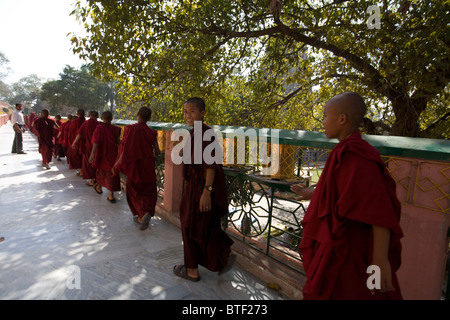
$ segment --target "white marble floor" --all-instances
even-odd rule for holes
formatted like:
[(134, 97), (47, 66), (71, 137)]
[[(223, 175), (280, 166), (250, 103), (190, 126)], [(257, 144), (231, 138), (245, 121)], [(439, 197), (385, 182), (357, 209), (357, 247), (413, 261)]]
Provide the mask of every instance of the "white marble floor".
[(100, 196), (77, 175), (74, 170), (69, 170), (65, 160), (51, 164), (51, 170), (42, 169), (36, 137), (28, 132), (24, 133), (24, 148), (26, 155), (11, 154), (11, 147), (14, 136), (11, 123), (0, 127), (0, 236), (5, 238), (0, 243), (0, 300), (139, 300), (143, 299), (174, 300), (274, 300), (282, 299), (276, 292), (268, 289), (264, 283), (236, 265), (231, 271), (221, 277), (204, 269), (200, 269), (202, 280), (196, 284), (177, 277), (171, 272), (174, 265), (183, 261), (182, 245), (180, 229), (156, 215), (147, 231), (140, 231), (134, 223), (123, 192), (116, 193), (117, 203), (112, 204), (107, 201), (107, 190)]

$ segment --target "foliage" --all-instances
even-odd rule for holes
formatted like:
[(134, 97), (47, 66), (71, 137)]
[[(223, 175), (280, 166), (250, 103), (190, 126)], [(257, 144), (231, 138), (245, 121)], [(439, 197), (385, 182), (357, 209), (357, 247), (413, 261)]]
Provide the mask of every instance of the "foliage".
[(60, 79), (46, 82), (42, 87), (42, 91), (40, 97), (44, 101), (49, 105), (51, 114), (61, 113), (64, 106), (67, 112), (75, 113), (77, 109), (83, 109), (87, 112), (90, 110), (96, 110), (101, 113), (105, 108), (109, 109), (108, 104), (115, 100), (114, 96), (115, 92), (114, 87), (99, 80), (90, 74), (87, 66), (83, 66), (79, 70), (69, 66), (66, 66), (60, 75)]
[(92, 61), (90, 67), (93, 73), (106, 81), (114, 80), (120, 84), (119, 97), (131, 107), (138, 103), (152, 105), (161, 121), (182, 121), (182, 103), (190, 96), (203, 96), (208, 104), (208, 121), (214, 124), (232, 124), (316, 130), (321, 128), (321, 107), (331, 96), (344, 91), (356, 91), (362, 94), (370, 108), (365, 123), (365, 132), (412, 136), (450, 137), (441, 127), (448, 127), (448, 84), (450, 76), (449, 31), (448, 22), (449, 0), (382, 0), (375, 7), (372, 0), (349, 1), (343, 0), (272, 0), (260, 1), (250, 0), (228, 1), (218, 0), (160, 1), (152, 0), (116, 1), (88, 1), (76, 3), (74, 13), (85, 26), (88, 36), (82, 38), (72, 35), (73, 50), (83, 58)]

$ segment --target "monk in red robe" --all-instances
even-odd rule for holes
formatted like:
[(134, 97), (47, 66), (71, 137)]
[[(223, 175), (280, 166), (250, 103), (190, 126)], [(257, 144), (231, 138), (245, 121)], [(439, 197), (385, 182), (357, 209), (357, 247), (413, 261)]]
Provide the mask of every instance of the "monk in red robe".
[[(184, 254), (184, 264), (175, 266), (173, 270), (174, 274), (185, 279), (196, 282), (200, 280), (198, 265), (202, 265), (210, 271), (216, 272), (220, 275), (232, 269), (236, 256), (231, 251), (232, 239), (221, 229), (221, 220), (228, 212), (228, 201), (225, 177), (222, 165), (216, 161), (205, 161), (203, 156), (205, 148), (214, 141), (203, 141), (202, 137), (201, 156), (195, 154), (195, 140), (194, 135), (199, 133), (203, 135), (206, 130), (213, 130), (202, 122), (206, 112), (204, 99), (198, 98), (191, 98), (184, 103), (184, 117), (188, 126), (194, 126), (196, 121), (201, 127), (201, 132), (191, 131), (190, 140), (190, 163), (183, 163), (183, 177), (185, 181), (183, 196), (180, 206), (180, 217)], [(201, 163), (194, 158), (199, 156), (203, 159)], [(216, 153), (209, 155), (214, 159)]]
[(54, 151), (54, 157), (55, 157), (57, 161), (61, 161), (61, 158), (66, 156), (65, 155), (62, 144), (62, 139), (60, 135), (61, 127), (63, 123), (61, 120), (61, 115), (57, 114), (55, 117), (55, 121), (58, 125), (58, 129), (56, 130), (55, 128), (55, 135), (54, 142), (55, 140)]
[(376, 149), (363, 140), (358, 128), (366, 112), (366, 106), (360, 94), (347, 92), (331, 98), (325, 106), (323, 124), (327, 138), (336, 138), (340, 141), (331, 152), (315, 190), (298, 186), (290, 188), (305, 199), (312, 198), (302, 222), (303, 230), (302, 239), (299, 247), (302, 257), (307, 280), (303, 288), (304, 299), (337, 299), (341, 300), (402, 299), (396, 273), (401, 263), (401, 245), (400, 240), (403, 235), (399, 224), (401, 207), (396, 195), (396, 184), (388, 172)]
[(66, 157), (67, 164), (70, 165), (70, 155), (67, 149), (69, 145), (68, 144), (68, 131), (69, 125), (72, 120), (73, 116), (69, 113), (67, 116), (67, 121), (62, 123), (60, 127), (59, 133), (58, 133), (57, 137), (61, 142), (61, 146), (62, 144), (63, 151)]
[[(89, 162), (89, 158), (91, 154), (92, 150), (92, 139), (93, 133), (99, 124), (98, 119), (98, 111), (89, 111), (89, 119), (83, 123), (79, 129), (76, 137), (72, 144), (72, 149), (77, 150), (79, 154), (81, 154), (82, 159), (81, 169), (83, 179), (87, 179), (91, 180), (86, 184), (89, 186), (94, 186), (96, 177), (96, 170)], [(97, 190), (96, 188), (97, 193), (102, 193)]]
[(124, 134), (119, 149), (118, 158), (114, 167), (114, 173), (121, 172), (127, 177), (126, 188), (126, 198), (134, 219), (140, 226), (140, 230), (146, 230), (153, 215), (154, 217), (157, 197), (155, 158), (159, 153), (156, 130), (149, 128), (146, 123), (151, 119), (151, 110), (146, 107), (142, 107), (137, 114), (137, 123), (125, 127)]
[(109, 111), (102, 112), (102, 123), (99, 124), (94, 131), (92, 138), (92, 149), (89, 161), (96, 170), (97, 192), (103, 187), (107, 188), (110, 192), (107, 199), (112, 203), (116, 202), (113, 192), (121, 190), (120, 183), (120, 175), (112, 175), (112, 170), (118, 155), (118, 147), (120, 144), (120, 140), (121, 128), (111, 124), (113, 117), (112, 113)]
[(41, 113), (41, 117), (37, 119), (34, 123), (34, 127), (36, 131), (38, 139), (39, 147), (39, 151), (41, 154), (43, 167), (47, 169), (51, 169), (49, 164), (52, 159), (54, 144), (54, 137), (55, 129), (58, 129), (58, 126), (55, 121), (49, 118), (49, 112), (47, 109), (43, 109)]
[(32, 131), (32, 125), (33, 125), (36, 118), (36, 116), (35, 112), (31, 112), (28, 118), (28, 120), (26, 124), (27, 124), (27, 129), (31, 131)]
[(69, 169), (82, 169), (82, 156), (78, 149), (73, 149), (72, 146), (74, 141), (78, 134), (79, 130), (81, 126), (85, 121), (85, 111), (82, 109), (78, 109), (76, 118), (72, 120), (68, 126), (67, 139), (68, 148), (67, 149), (67, 153), (70, 158)]

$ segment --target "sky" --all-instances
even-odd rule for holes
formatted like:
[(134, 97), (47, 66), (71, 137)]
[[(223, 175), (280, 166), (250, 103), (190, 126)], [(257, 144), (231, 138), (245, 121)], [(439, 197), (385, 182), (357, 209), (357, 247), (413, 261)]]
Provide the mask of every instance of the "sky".
[(31, 74), (37, 74), (44, 82), (52, 79), (57, 80), (66, 65), (78, 68), (85, 62), (72, 53), (70, 38), (67, 34), (73, 31), (77, 36), (85, 35), (84, 29), (71, 13), (75, 7), (76, 0), (0, 0), (0, 51), (9, 59), (10, 74), (2, 80), (7, 84), (11, 84)]

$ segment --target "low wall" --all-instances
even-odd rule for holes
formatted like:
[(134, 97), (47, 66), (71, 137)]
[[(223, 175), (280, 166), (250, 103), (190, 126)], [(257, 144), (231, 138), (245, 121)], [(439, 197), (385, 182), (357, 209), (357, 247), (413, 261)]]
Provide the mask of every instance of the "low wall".
[(1, 114), (0, 117), (0, 127), (6, 124), (9, 120), (9, 115), (5, 114)]

